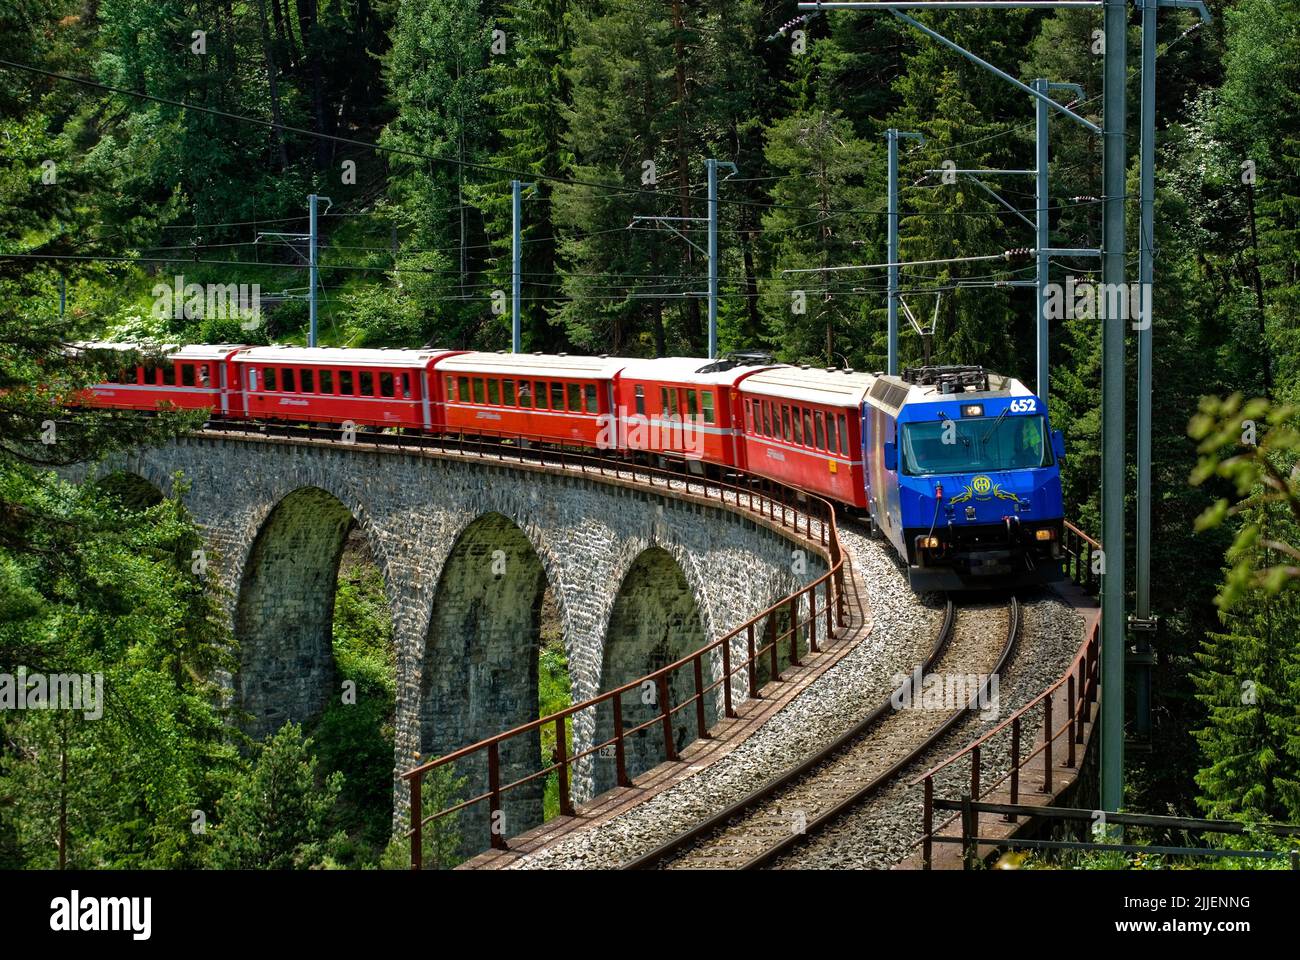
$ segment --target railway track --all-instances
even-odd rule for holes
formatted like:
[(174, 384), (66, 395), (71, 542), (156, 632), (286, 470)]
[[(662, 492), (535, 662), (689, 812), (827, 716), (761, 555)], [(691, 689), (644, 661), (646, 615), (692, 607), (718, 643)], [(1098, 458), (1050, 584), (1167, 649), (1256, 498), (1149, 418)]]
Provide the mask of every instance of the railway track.
[(919, 672), (924, 675), (950, 678), (980, 676), (978, 690), (957, 700), (953, 709), (935, 709), (931, 702), (923, 709), (895, 708), (904, 690), (915, 683), (911, 677), (856, 725), (808, 759), (782, 773), (747, 796), (657, 848), (623, 865), (623, 869), (752, 869), (765, 866), (792, 849), (880, 789), (980, 705), (993, 677), (1002, 673), (1013, 651), (1020, 623), (1019, 601), (1013, 597), (1004, 607), (976, 605), (959, 607), (949, 598), (936, 640)]

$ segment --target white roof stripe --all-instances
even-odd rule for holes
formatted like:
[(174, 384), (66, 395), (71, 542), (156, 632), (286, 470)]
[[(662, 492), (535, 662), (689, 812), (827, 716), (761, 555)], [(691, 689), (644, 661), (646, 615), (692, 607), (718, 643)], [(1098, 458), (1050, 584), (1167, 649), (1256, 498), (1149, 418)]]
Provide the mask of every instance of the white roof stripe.
[(609, 379), (621, 370), (628, 361), (621, 358), (477, 352), (470, 352), (446, 358), (438, 363), (437, 370), (442, 373), (470, 373), (549, 378), (578, 378)]

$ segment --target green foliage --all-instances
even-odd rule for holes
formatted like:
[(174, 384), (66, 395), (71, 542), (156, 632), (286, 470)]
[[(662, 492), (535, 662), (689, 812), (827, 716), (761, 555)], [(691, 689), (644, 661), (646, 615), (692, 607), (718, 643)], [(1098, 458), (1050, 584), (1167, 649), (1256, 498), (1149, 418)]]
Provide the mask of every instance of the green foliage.
[(289, 723), (259, 747), (257, 758), (248, 774), (217, 805), (219, 819), (212, 831), (207, 863), (219, 869), (302, 869), (317, 865), (339, 847), (343, 837), (329, 832), (330, 815), (343, 786), (343, 775), (337, 772), (319, 781), (309, 739), (304, 739), (300, 726)]

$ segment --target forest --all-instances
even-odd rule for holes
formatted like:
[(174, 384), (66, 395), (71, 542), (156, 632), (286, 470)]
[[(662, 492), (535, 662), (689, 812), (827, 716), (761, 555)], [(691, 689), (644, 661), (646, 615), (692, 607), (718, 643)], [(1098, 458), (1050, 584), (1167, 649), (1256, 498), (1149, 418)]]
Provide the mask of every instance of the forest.
[[(705, 355), (703, 226), (666, 220), (704, 216), (707, 159), (735, 165), (719, 175), (720, 350), (766, 349), (784, 361), (880, 370), (886, 362), (885, 272), (829, 268), (886, 263), (886, 130), (922, 133), (900, 143), (901, 260), (950, 262), (903, 268), (900, 290), (917, 323), (903, 322), (901, 361), (980, 364), (1034, 383), (1035, 310), (1032, 260), (999, 254), (1033, 246), (1033, 179), (1003, 176), (990, 191), (945, 169), (1028, 169), (1035, 165), (1032, 100), (882, 11), (804, 15), (784, 0), (0, 0), (0, 670), (102, 672), (111, 711), (94, 724), (73, 713), (0, 711), (0, 867), (366, 867), (401, 864), (390, 830), (392, 654), (378, 574), (368, 556), (346, 552), (336, 599), (335, 656), (370, 706), (249, 744), (230, 725), (215, 679), (233, 665), (219, 604), (192, 558), (200, 538), (180, 504), (119, 483), (72, 484), (50, 472), (193, 427), (183, 414), (137, 423), (112, 414), (76, 414), (51, 445), (39, 442), (56, 400), (38, 384), (87, 382), (59, 350), (72, 339), (306, 343), (308, 194), (320, 194), (320, 344), (510, 349), (511, 180), (522, 180), (522, 348), (631, 356)], [(1300, 0), (1212, 0), (1209, 24), (1185, 9), (1160, 11), (1154, 313), (1154, 709), (1151, 736), (1130, 746), (1126, 807), (1147, 812), (1300, 823), (1300, 431)], [(917, 18), (1025, 82), (1041, 77), (1082, 86), (1073, 110), (1100, 122), (1102, 82), (1097, 9), (920, 11)], [(1050, 406), (1070, 452), (1063, 471), (1067, 518), (1099, 532), (1100, 321), (1077, 315), (1052, 324)], [(1101, 239), (1101, 140), (1059, 118), (1051, 123), (1051, 237), (1054, 248), (1095, 248)], [(256, 284), (260, 322), (159, 307), (159, 284)], [(1137, 16), (1130, 17), (1128, 251), (1137, 272)], [(1053, 281), (1096, 279), (1096, 259), (1056, 258)]]

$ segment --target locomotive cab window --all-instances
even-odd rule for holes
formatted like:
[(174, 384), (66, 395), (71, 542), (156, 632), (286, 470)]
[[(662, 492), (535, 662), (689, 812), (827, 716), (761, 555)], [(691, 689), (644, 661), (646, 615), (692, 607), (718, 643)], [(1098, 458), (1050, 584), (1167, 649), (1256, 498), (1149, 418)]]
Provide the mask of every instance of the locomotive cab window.
[[(901, 427), (900, 466), (905, 474), (915, 475), (1025, 469), (1049, 466), (1054, 462), (1046, 423), (1042, 415), (1004, 416), (993, 418), (972, 418), (955, 421), (940, 420), (906, 423)], [(956, 424), (956, 442), (944, 443), (944, 428), (950, 422)]]

